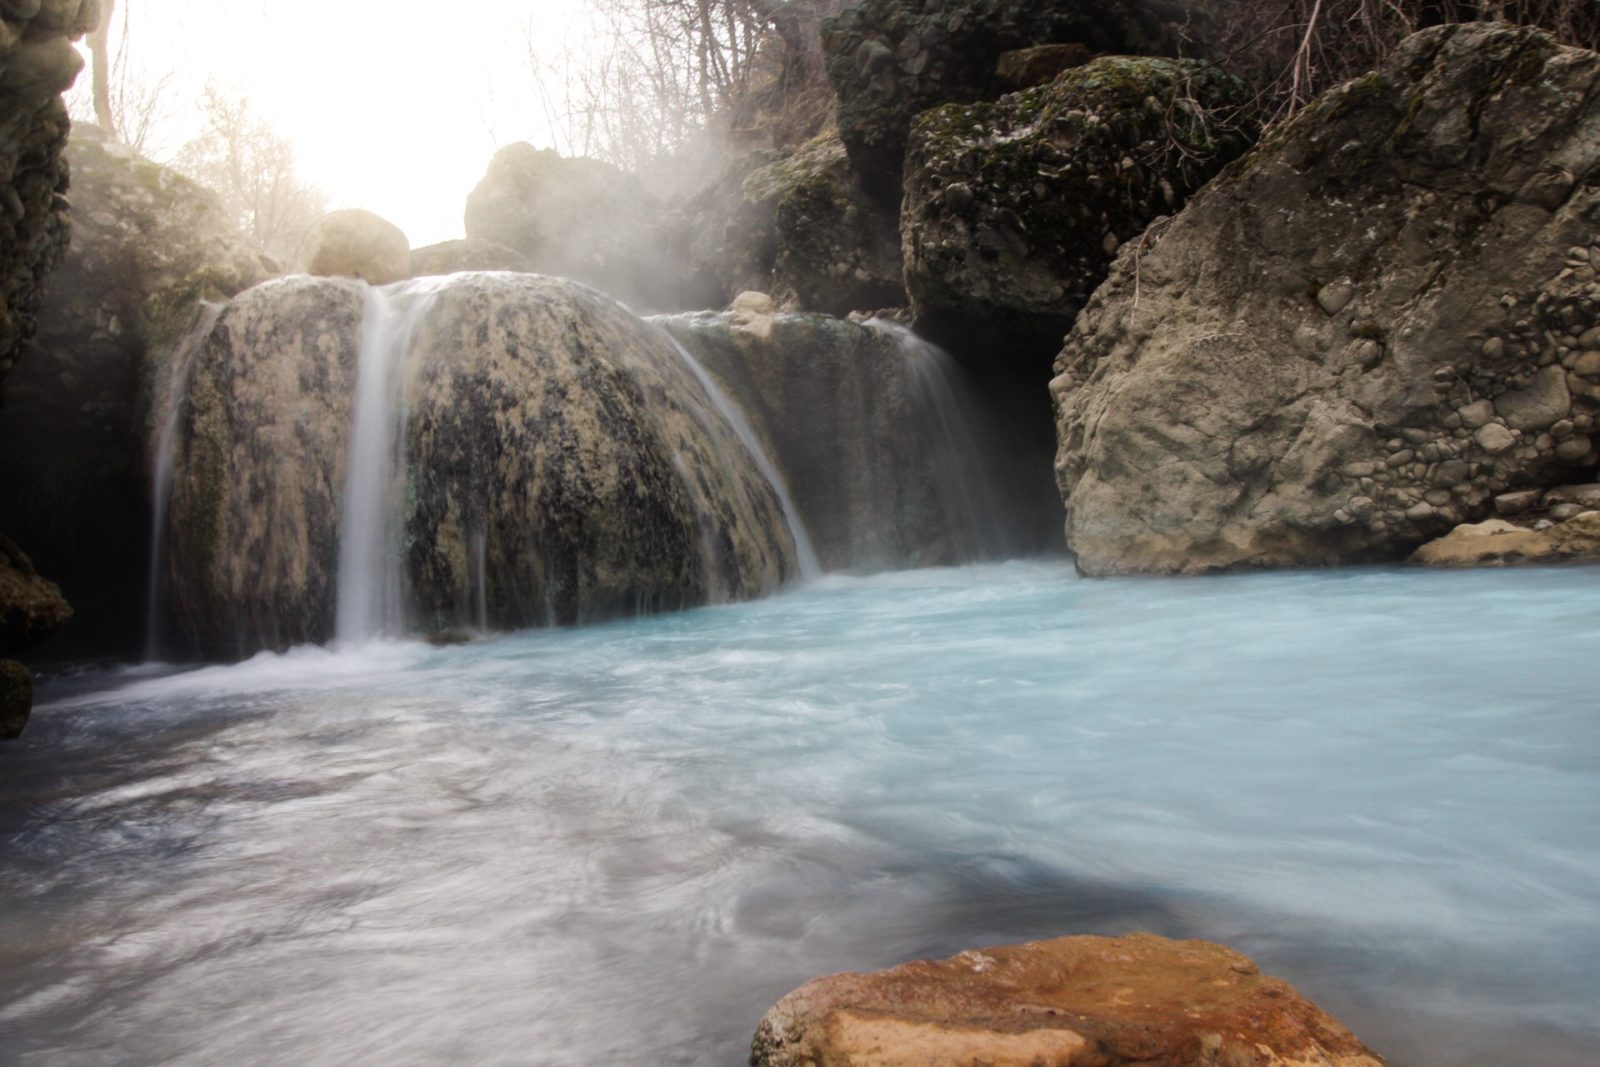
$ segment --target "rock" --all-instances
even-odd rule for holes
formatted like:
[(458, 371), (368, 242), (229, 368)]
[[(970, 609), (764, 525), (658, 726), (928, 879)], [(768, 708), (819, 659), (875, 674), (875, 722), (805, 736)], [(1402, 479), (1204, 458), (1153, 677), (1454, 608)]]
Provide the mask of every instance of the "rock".
[(33, 694), (32, 676), (25, 666), (15, 661), (0, 659), (0, 740), (10, 740), (21, 736), (31, 713)]
[(13, 652), (24, 646), (38, 641), (64, 626), (74, 614), (56, 583), (40, 577), (29, 558), (10, 540), (0, 537), (0, 653)]
[(1564, 522), (1582, 513), (1585, 509), (1579, 505), (1570, 503), (1554, 504), (1548, 508), (1549, 517), (1558, 522)]
[(174, 614), (193, 651), (231, 656), (329, 638), (333, 633), (344, 471), (364, 319), (386, 298), (414, 307), (411, 345), (398, 365), (405, 424), (400, 542), (407, 628), (427, 634), (483, 624), (507, 628), (572, 623), (762, 595), (796, 574), (795, 552), (776, 495), (666, 336), (589, 287), (534, 274), (462, 274), (378, 296), (351, 281), (297, 277), (260, 285), (235, 299), (199, 343), (179, 434), (167, 551)]
[(533, 272), (533, 265), (525, 256), (513, 249), (496, 242), (479, 239), (467, 239), (443, 242), (410, 251), (411, 272), (413, 277), (442, 276), (462, 272), (493, 271)]
[[(905, 334), (881, 323), (866, 325), (810, 314), (764, 314), (760, 329), (751, 329), (748, 315), (767, 306), (754, 298), (730, 314), (677, 316), (657, 320), (716, 376), (765, 442), (795, 501), (823, 568), (829, 571), (874, 571), (898, 567), (943, 565), (1040, 549), (1059, 531), (1060, 515), (1050, 498), (1047, 476), (1032, 481), (1015, 477), (1026, 464), (985, 458), (985, 449), (1007, 446), (972, 399), (963, 376), (943, 354), (905, 341)], [(1035, 542), (1029, 527), (1013, 542), (1011, 531), (1036, 509), (1045, 512), (1033, 525), (1042, 531)], [(953, 375), (944, 407), (932, 391), (940, 374)], [(940, 420), (967, 428), (952, 439), (939, 436)]]
[(1548, 507), (1559, 504), (1570, 504), (1579, 505), (1584, 510), (1600, 508), (1600, 484), (1592, 483), (1588, 484), (1561, 486), (1549, 490), (1543, 494), (1543, 504)]
[[(1048, 85), (1005, 97), (993, 104), (948, 105), (918, 118), (908, 147), (902, 228), (907, 284), (919, 331), (959, 351), (992, 350), (1022, 360), (1049, 361), (1089, 295), (1103, 282), (1119, 242), (1137, 238), (1154, 218), (1175, 210), (1219, 169), (1250, 146), (1255, 128), (1240, 117), (1250, 94), (1243, 84), (1211, 66), (1191, 61), (1105, 57), (1067, 73)], [(975, 202), (958, 210), (947, 191), (959, 187)]]
[(1543, 494), (1542, 490), (1523, 490), (1497, 495), (1494, 499), (1494, 508), (1497, 514), (1512, 517), (1527, 513), (1540, 505)]
[(1600, 561), (1600, 511), (1585, 511), (1559, 524), (1541, 522), (1532, 530), (1493, 520), (1489, 523), (1459, 526), (1447, 535), (1423, 545), (1410, 557), (1414, 562), (1437, 567), (1490, 566), (1568, 561), (1583, 562)]
[(1091, 54), (1172, 54), (1189, 15), (1181, 6), (1158, 0), (1049, 0), (1024, 5), (997, 0), (865, 0), (822, 22), (822, 36), (829, 77), (836, 93), (839, 133), (872, 195), (889, 205), (899, 200), (901, 168), (908, 133), (917, 114), (942, 104), (994, 100), (1006, 90), (997, 70), (1000, 57), (1008, 51), (1045, 44), (1079, 45)]
[(1095, 56), (1088, 47), (1080, 43), (1054, 45), (1042, 45), (1008, 51), (1000, 56), (996, 64), (996, 80), (1006, 91), (1018, 91), (1048, 83), (1064, 72), (1088, 63)]
[(6, 410), (0, 420), (0, 512), (9, 535), (28, 547), (40, 569), (58, 581), (79, 615), (74, 626), (55, 643), (50, 654), (77, 657), (128, 655), (142, 651), (151, 520), (146, 449), (170, 391), (167, 381), (173, 349), (205, 301), (221, 301), (267, 277), (272, 267), (234, 225), (214, 194), (167, 168), (145, 161), (92, 125), (75, 125), (65, 155), (74, 175), (71, 247), (47, 287), (36, 336), (4, 389)]
[(649, 307), (677, 307), (674, 285), (679, 273), (664, 252), (664, 238), (659, 222), (664, 209), (636, 178), (604, 162), (590, 159), (568, 159), (551, 150), (539, 150), (526, 143), (514, 143), (496, 153), (485, 177), (470, 194), (464, 214), (467, 239), (488, 241), (508, 247), (526, 258), (532, 271), (581, 281), (627, 302)]
[(375, 285), (383, 285), (412, 277), (411, 251), (408, 239), (399, 228), (372, 212), (352, 209), (329, 212), (321, 221), (307, 272), (315, 276), (357, 278)]
[[(1382, 69), (1321, 96), (1200, 192), (1172, 222), (1120, 256), (1110, 278), (1087, 305), (1057, 362), (1058, 483), (1069, 508), (1068, 540), (1084, 573), (1179, 572), (1399, 559), (1462, 522), (1486, 515), (1496, 494), (1569, 482), (1584, 463), (1538, 449), (1537, 430), (1568, 418), (1576, 429), (1600, 409), (1600, 399), (1561, 396), (1560, 349), (1600, 320), (1592, 282), (1564, 266), (1568, 247), (1592, 244), (1600, 197), (1600, 142), (1580, 132), (1600, 83), (1600, 54), (1559, 46), (1545, 34), (1488, 22), (1425, 30), (1404, 42)], [(1467, 480), (1449, 487), (1452, 500), (1425, 513), (1417, 507), (1443, 474), (1430, 457), (1467, 463)], [(1531, 187), (1540, 170), (1558, 164), (1581, 179), (1553, 209)], [(1317, 298), (1331, 284), (1348, 282), (1354, 295), (1332, 316)], [(1351, 515), (1344, 504), (1358, 494), (1376, 502), (1366, 516)], [(1365, 463), (1379, 475), (1349, 475)]]
[(84, 62), (70, 43), (93, 28), (99, 19), (99, 0), (71, 0), (45, 6), (26, 2), (0, 13), (0, 43), (6, 44), (0, 63), (0, 386), (18, 362), (22, 344), (33, 335), (44, 279), (59, 263), (68, 243), (67, 199), (69, 168), (63, 157), (70, 123), (60, 94), (71, 85)]
[(761, 1021), (752, 1046), (751, 1067), (1064, 1067), (1093, 1063), (1098, 1067), (1248, 1065), (1252, 1067), (1381, 1067), (1384, 1061), (1335, 1020), (1282, 981), (1265, 976), (1247, 958), (1220, 945), (1137, 934), (1119, 938), (1077, 937), (964, 952), (943, 961), (919, 961), (874, 974), (842, 974), (813, 981), (780, 1000)]

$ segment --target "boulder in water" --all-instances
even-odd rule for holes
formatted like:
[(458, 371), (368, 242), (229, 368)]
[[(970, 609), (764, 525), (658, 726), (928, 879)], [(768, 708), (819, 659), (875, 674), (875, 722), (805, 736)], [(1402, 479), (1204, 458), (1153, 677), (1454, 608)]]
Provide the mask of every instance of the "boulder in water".
[(31, 715), (33, 692), (32, 676), (25, 666), (15, 661), (0, 659), (0, 740), (11, 740), (21, 736)]
[(378, 286), (406, 279), (412, 275), (411, 252), (408, 239), (398, 227), (370, 211), (350, 209), (330, 212), (321, 220), (308, 270), (312, 275), (356, 278)]
[[(193, 650), (235, 655), (302, 642), (387, 630), (451, 631), (463, 625), (503, 627), (568, 623), (761, 595), (796, 573), (795, 550), (776, 496), (667, 336), (588, 287), (535, 274), (461, 274), (377, 291), (353, 282), (301, 277), (261, 285), (236, 299), (197, 346), (175, 450), (167, 555), (174, 613)], [(353, 428), (353, 396), (379, 382), (375, 423)], [(372, 457), (400, 456), (399, 468), (363, 466)], [(399, 601), (372, 607), (394, 589)]]
[(1384, 1061), (1335, 1020), (1282, 981), (1264, 976), (1248, 958), (1217, 944), (1136, 934), (1118, 938), (1084, 936), (968, 951), (942, 961), (919, 961), (874, 974), (841, 974), (811, 982), (780, 1000), (760, 1022), (750, 1056), (752, 1067), (906, 1067), (1067, 1067), (1092, 1063), (1100, 1067), (1250, 1065), (1254, 1067), (1383, 1067)]
[(1508, 491), (1594, 480), (1596, 419), (1600, 417), (1600, 359), (1586, 356), (1600, 341), (1600, 246), (1593, 221), (1600, 210), (1600, 142), (1592, 134), (1600, 54), (1561, 46), (1541, 32), (1478, 23), (1429, 29), (1410, 38), (1378, 72), (1331, 91), (1279, 128), (1196, 196), (1176, 220), (1124, 250), (1108, 282), (1093, 296), (1057, 362), (1058, 482), (1068, 508), (1067, 539), (1085, 573), (1175, 572), (1403, 559), (1424, 542), (1491, 512), (1493, 498)]

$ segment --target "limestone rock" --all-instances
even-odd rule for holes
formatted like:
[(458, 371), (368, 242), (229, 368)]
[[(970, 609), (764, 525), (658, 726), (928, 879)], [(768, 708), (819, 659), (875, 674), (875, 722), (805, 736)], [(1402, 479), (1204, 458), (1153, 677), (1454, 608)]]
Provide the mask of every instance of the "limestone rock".
[[(1585, 442), (1600, 412), (1600, 381), (1568, 369), (1564, 386), (1552, 370), (1600, 320), (1600, 288), (1593, 268), (1567, 251), (1595, 246), (1600, 142), (1586, 131), (1600, 80), (1600, 54), (1561, 46), (1537, 31), (1479, 22), (1424, 31), (1405, 42), (1380, 71), (1327, 93), (1204, 188), (1172, 222), (1121, 254), (1109, 280), (1090, 300), (1057, 363), (1058, 483), (1068, 507), (1068, 541), (1085, 573), (1176, 572), (1399, 559), (1458, 524), (1487, 515), (1497, 494), (1584, 480), (1599, 459)], [(1336, 282), (1351, 289), (1331, 315), (1319, 298)], [(1550, 178), (1558, 172), (1575, 178), (1556, 196)]]
[(1086, 64), (1094, 57), (1086, 45), (1074, 44), (1042, 45), (1009, 51), (1002, 54), (996, 62), (996, 78), (1007, 91), (1023, 90), (1048, 83), (1064, 72)]
[(1411, 557), (1414, 562), (1440, 567), (1489, 566), (1566, 561), (1600, 562), (1600, 511), (1587, 511), (1542, 530), (1520, 527), (1498, 520), (1459, 526), (1443, 537), (1422, 545)]
[(410, 244), (403, 231), (378, 215), (368, 211), (352, 209), (329, 212), (320, 223), (308, 270), (311, 275), (356, 278), (379, 286), (412, 277)]
[(1383, 1061), (1340, 1024), (1282, 981), (1265, 976), (1245, 957), (1217, 944), (1137, 934), (1119, 938), (1079, 937), (963, 952), (943, 961), (919, 961), (874, 974), (843, 974), (817, 980), (784, 997), (762, 1020), (752, 1045), (751, 1067), (1064, 1067), (1092, 1063), (1100, 1067), (1247, 1065), (1251, 1067), (1382, 1067)]
[(56, 631), (71, 619), (73, 612), (55, 583), (41, 577), (28, 557), (10, 540), (0, 537), (0, 652), (13, 652)]
[(398, 357), (404, 423), (402, 483), (395, 487), (408, 627), (429, 634), (482, 624), (505, 627), (571, 623), (761, 595), (796, 574), (795, 553), (775, 495), (666, 337), (590, 288), (537, 274), (481, 273), (415, 283), (386, 295), (340, 279), (289, 278), (259, 286), (234, 300), (198, 344), (181, 428), (167, 539), (174, 614), (192, 650), (231, 656), (331, 637), (334, 625), (342, 495), (363, 324), (384, 299), (414, 302), (413, 340)]
[(464, 272), (491, 271), (534, 272), (533, 266), (527, 257), (513, 249), (493, 241), (470, 239), (447, 241), (412, 250), (410, 254), (411, 275), (416, 277), (441, 276)]
[(517, 142), (499, 151), (468, 200), (465, 213), (466, 237), (507, 246), (526, 258), (532, 271), (587, 283), (625, 302), (654, 308), (676, 306), (675, 285), (678, 274), (665, 254), (659, 222), (664, 208), (637, 179), (606, 163), (590, 159), (567, 159), (552, 151)]
[(1192, 193), (1253, 143), (1247, 87), (1217, 68), (1194, 61), (1105, 57), (1071, 71), (1047, 85), (1001, 98), (995, 104), (947, 105), (918, 118), (907, 153), (905, 202), (901, 222), (909, 291), (919, 330), (962, 350), (993, 352), (994, 359), (1035, 357), (1040, 368), (1055, 354), (1076, 313), (1105, 278), (1118, 245), (1137, 238), (1154, 218), (1178, 210)]
[(67, 200), (69, 169), (63, 157), (70, 123), (60, 94), (71, 86), (84, 62), (70, 43), (93, 28), (99, 19), (99, 0), (61, 0), (47, 5), (32, 3), (13, 5), (0, 12), (0, 176), (0, 385), (17, 363), (21, 344), (33, 335), (45, 277), (56, 267), (68, 243)]
[(212, 193), (171, 170), (142, 159), (92, 125), (76, 124), (64, 155), (73, 170), (72, 245), (46, 287), (37, 334), (4, 389), (5, 410), (0, 420), (0, 509), (8, 534), (29, 547), (39, 568), (59, 582), (80, 615), (58, 651), (87, 656), (127, 654), (142, 648), (150, 519), (145, 449), (165, 400), (171, 352), (204, 301), (223, 300), (265, 278), (273, 268), (235, 226)]
[(0, 740), (10, 740), (21, 736), (31, 713), (33, 694), (32, 674), (20, 663), (10, 660), (0, 660)]
[(899, 200), (901, 168), (907, 136), (916, 115), (937, 105), (996, 99), (1006, 89), (996, 69), (1001, 56), (1008, 51), (1044, 44), (1080, 45), (1092, 54), (1171, 54), (1177, 45), (1180, 27), (1191, 17), (1179, 4), (1158, 0), (1053, 0), (1023, 4), (1000, 0), (864, 0), (823, 23), (823, 45), (828, 58), (828, 75), (837, 96), (839, 132), (870, 192), (887, 203)]

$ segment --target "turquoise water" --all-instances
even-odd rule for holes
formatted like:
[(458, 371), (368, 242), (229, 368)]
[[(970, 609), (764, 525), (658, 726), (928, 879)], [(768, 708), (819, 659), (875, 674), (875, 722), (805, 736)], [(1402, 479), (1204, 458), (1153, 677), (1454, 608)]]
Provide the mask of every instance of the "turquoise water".
[(1137, 929), (1229, 941), (1333, 1011), (1399, 1067), (1507, 1063), (1593, 1067), (1600, 1030), (1600, 802), (1599, 570), (1584, 568), (1465, 573), (1365, 570), (1184, 580), (1080, 581), (1065, 563), (1017, 563), (820, 581), (768, 601), (570, 631), (525, 633), (443, 650), (397, 642), (339, 654), (313, 649), (187, 672), (145, 668), (53, 682), (24, 742), (0, 749), (0, 1059), (17, 1064), (739, 1064), (764, 1007), (804, 979), (1001, 941)]

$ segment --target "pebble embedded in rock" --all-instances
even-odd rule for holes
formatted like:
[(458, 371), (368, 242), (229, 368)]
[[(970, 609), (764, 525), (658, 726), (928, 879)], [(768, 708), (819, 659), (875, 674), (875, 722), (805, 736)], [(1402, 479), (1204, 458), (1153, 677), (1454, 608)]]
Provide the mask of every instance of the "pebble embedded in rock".
[(1338, 281), (1322, 286), (1318, 291), (1316, 298), (1319, 305), (1325, 313), (1331, 316), (1343, 310), (1354, 297), (1354, 287), (1349, 281)]
[(1517, 438), (1509, 429), (1496, 423), (1490, 423), (1481, 427), (1473, 436), (1474, 441), (1486, 452), (1492, 455), (1496, 455), (1506, 452), (1515, 446)]

